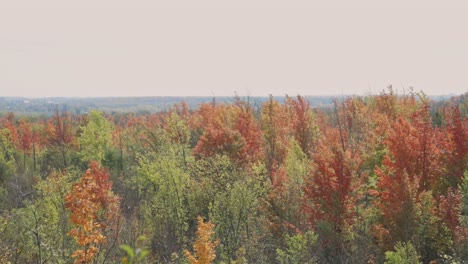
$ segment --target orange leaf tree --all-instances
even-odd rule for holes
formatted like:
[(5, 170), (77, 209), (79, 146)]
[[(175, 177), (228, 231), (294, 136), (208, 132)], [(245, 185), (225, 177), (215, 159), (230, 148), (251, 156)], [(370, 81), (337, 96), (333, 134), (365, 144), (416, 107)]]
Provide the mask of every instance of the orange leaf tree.
[(199, 112), (199, 127), (202, 128), (203, 132), (194, 150), (195, 157), (211, 157), (218, 154), (227, 155), (236, 165), (243, 166), (254, 163), (260, 158), (261, 130), (254, 120), (252, 109), (245, 103), (238, 102), (235, 106), (225, 105), (215, 106), (207, 104), (201, 105)]
[(106, 240), (105, 233), (110, 227), (110, 223), (117, 218), (119, 211), (119, 199), (111, 190), (112, 184), (109, 180), (109, 175), (107, 171), (96, 162), (91, 162), (90, 167), (85, 174), (81, 177), (80, 181), (72, 186), (72, 191), (65, 198), (65, 206), (71, 213), (70, 220), (76, 227), (68, 232), (68, 235), (73, 237), (81, 247), (72, 254), (72, 257), (76, 258), (75, 263), (90, 263), (97, 255), (99, 251), (99, 245), (103, 244)]
[(263, 133), (263, 148), (265, 156), (265, 163), (269, 176), (283, 164), (287, 154), (288, 145), (291, 134), (291, 125), (289, 121), (291, 120), (292, 116), (287, 107), (281, 104), (270, 96), (269, 101), (264, 103), (263, 106), (260, 120)]

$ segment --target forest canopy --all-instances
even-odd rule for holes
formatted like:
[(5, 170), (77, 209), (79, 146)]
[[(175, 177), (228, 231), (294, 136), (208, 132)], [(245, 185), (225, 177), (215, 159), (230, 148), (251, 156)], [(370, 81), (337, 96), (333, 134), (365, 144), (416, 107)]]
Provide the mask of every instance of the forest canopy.
[[(236, 96), (230, 99), (188, 103), (183, 100), (141, 111), (131, 105), (119, 105), (121, 112), (87, 105), (83, 108), (64, 107), (65, 104), (36, 105), (32, 110), (9, 111), (4, 108), (0, 118), (0, 263), (299, 263), (429, 263), (433, 261), (461, 263), (468, 258), (468, 94), (435, 100), (421, 93), (397, 94), (390, 89), (378, 95), (326, 98), (323, 104), (312, 103), (307, 97), (266, 97), (258, 101)], [(26, 109), (30, 103), (16, 101)]]

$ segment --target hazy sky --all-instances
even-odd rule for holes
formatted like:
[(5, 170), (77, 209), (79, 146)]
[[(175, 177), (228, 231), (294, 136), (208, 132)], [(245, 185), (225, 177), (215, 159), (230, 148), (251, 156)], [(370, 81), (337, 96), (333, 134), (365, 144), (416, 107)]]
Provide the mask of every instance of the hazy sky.
[(329, 1), (320, 2), (264, 1), (192, 1), (188, 2), (172, 1), (32, 1), (28, 5), (21, 1), (0, 1), (0, 96), (96, 96), (233, 95), (236, 90), (241, 95), (313, 95), (378, 93), (389, 84), (400, 90), (413, 88), (431, 94), (463, 93), (468, 91), (468, 8), (459, 3), (448, 1), (381, 1), (349, 1), (345, 6)]

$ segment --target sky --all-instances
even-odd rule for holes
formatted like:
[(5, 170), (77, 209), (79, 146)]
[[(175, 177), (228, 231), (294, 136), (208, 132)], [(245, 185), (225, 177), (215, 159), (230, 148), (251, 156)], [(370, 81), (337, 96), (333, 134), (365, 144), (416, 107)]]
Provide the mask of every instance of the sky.
[(295, 95), (378, 94), (389, 85), (400, 92), (423, 90), (428, 95), (459, 94), (468, 92), (468, 4), (457, 1), (336, 1), (162, 1), (0, 1), (0, 96), (52, 97), (153, 96), (230, 96), (237, 92), (240, 96)]

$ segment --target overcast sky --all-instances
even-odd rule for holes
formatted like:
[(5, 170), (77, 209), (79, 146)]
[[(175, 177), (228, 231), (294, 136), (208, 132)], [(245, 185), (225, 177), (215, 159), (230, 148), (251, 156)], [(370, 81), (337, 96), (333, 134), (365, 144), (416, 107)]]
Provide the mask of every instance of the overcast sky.
[(299, 2), (251, 1), (222, 4), (228, 1), (191, 1), (187, 4), (177, 1), (166, 1), (171, 4), (156, 4), (164, 1), (72, 1), (32, 1), (27, 5), (20, 1), (0, 1), (0, 96), (189, 96), (212, 96), (233, 95), (235, 91), (242, 95), (328, 95), (378, 93), (389, 84), (401, 91), (413, 87), (432, 95), (453, 93), (460, 94), (468, 91), (468, 8), (459, 3), (444, 1), (416, 1), (409, 5), (404, 1), (385, 1), (393, 4), (378, 5), (378, 1), (349, 1), (345, 6), (327, 1), (323, 4), (304, 4)]

